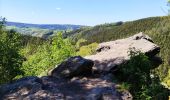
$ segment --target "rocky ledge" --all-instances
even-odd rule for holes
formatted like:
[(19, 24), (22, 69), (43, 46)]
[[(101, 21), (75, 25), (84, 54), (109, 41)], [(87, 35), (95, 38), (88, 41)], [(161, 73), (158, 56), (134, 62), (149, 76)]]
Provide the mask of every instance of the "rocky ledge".
[(153, 43), (152, 39), (148, 36), (144, 34), (141, 32), (142, 33), (135, 34), (135, 35), (128, 38), (118, 40), (114, 41), (106, 42), (99, 44), (99, 47), (97, 49), (97, 54), (85, 57), (86, 59), (90, 59), (90, 60), (94, 61), (94, 63), (93, 70), (100, 73), (103, 72), (108, 73), (110, 71), (114, 71), (118, 68), (116, 67), (130, 60), (129, 53), (129, 52), (131, 49), (135, 49), (137, 51), (142, 51), (140, 52), (144, 53), (152, 59), (157, 60), (154, 58), (157, 58), (158, 61), (155, 61), (161, 63), (161, 59), (158, 59), (159, 58), (154, 56), (160, 52), (160, 47), (157, 45)]
[(128, 54), (129, 48), (134, 48), (144, 53), (152, 59), (158, 52), (159, 54), (160, 47), (153, 43), (152, 39), (142, 33), (140, 33), (131, 37), (124, 39), (113, 41), (108, 42), (99, 44), (99, 48), (97, 50), (97, 54), (85, 57), (85, 58), (78, 56), (72, 57), (63, 62), (51, 71), (50, 71), (48, 76), (44, 76), (40, 78), (35, 76), (25, 77), (8, 84), (0, 85), (0, 95), (2, 99), (7, 100), (63, 100), (132, 100), (133, 98), (131, 94), (127, 91), (121, 92), (121, 93), (117, 91), (117, 84), (113, 82), (114, 78), (114, 72), (121, 64), (126, 62), (130, 60)]

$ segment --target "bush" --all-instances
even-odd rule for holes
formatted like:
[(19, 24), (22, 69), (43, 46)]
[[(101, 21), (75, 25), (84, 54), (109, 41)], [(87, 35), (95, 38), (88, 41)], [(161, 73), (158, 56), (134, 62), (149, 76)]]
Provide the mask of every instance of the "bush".
[(84, 56), (91, 55), (95, 53), (96, 53), (96, 49), (98, 46), (98, 44), (96, 43), (91, 43), (93, 44), (88, 44), (90, 45), (80, 47), (79, 52), (78, 50), (77, 55)]
[(131, 91), (135, 91), (137, 87), (140, 90), (142, 87), (142, 85), (148, 83), (149, 85), (148, 81), (149, 82), (148, 80), (150, 80), (150, 69), (151, 65), (149, 59), (148, 61), (148, 57), (144, 55), (144, 54), (139, 51), (134, 50), (136, 49), (132, 49), (129, 51), (129, 55), (131, 60), (126, 64), (121, 66), (120, 68), (121, 72), (122, 70), (123, 76), (122, 76), (124, 81), (125, 79), (128, 83), (133, 84), (133, 86), (136, 88), (134, 89), (131, 88)]
[(1, 24), (0, 27), (1, 25), (0, 30), (0, 84), (8, 82), (10, 82), (18, 75), (24, 74), (23, 73), (23, 71), (21, 71), (21, 66), (23, 61), (23, 57), (19, 54), (20, 42), (20, 35), (18, 34), (14, 31), (5, 31), (3, 27), (2, 26)]
[[(47, 42), (42, 45), (38, 46), (38, 48), (35, 53), (29, 56), (28, 55), (27, 62), (26, 60), (23, 64), (23, 69), (25, 73), (25, 76), (30, 76), (34, 75), (39, 76), (46, 75), (48, 71), (56, 65), (60, 63), (67, 58), (75, 55), (75, 51), (73, 46), (68, 39), (63, 39), (62, 34), (63, 33), (59, 33), (55, 36), (54, 36), (50, 42)], [(25, 51), (24, 49), (23, 51)]]
[(76, 49), (79, 50), (80, 48), (81, 47), (82, 47), (87, 40), (83, 39), (79, 39), (76, 44)]
[(154, 99), (163, 100), (167, 100), (167, 99), (170, 94), (169, 90), (164, 88), (160, 83), (159, 77), (157, 75), (153, 74), (151, 78), (150, 74), (151, 75), (152, 66), (151, 68), (151, 63), (146, 55), (142, 53), (141, 52), (134, 49), (130, 49), (129, 55), (131, 60), (125, 64), (119, 67), (118, 78), (119, 80), (124, 82), (130, 85), (129, 91), (131, 92), (134, 97), (134, 99), (141, 100), (149, 100)]

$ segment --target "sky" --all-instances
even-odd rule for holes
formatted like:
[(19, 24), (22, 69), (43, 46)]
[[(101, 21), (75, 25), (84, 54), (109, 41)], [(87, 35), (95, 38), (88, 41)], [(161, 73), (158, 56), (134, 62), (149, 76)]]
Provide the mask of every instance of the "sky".
[(135, 20), (148, 17), (157, 16), (162, 16), (167, 15), (167, 7), (166, 0), (0, 0), (0, 17), (4, 17), (8, 20), (6, 21), (21, 22), (25, 23), (42, 24), (73, 24), (84, 25), (95, 26), (93, 25), (108, 23), (122, 21), (128, 21)]

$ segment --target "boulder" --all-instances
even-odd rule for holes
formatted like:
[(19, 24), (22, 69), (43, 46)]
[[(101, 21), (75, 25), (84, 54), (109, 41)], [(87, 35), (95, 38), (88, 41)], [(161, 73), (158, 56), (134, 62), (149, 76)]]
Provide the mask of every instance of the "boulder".
[(87, 75), (91, 74), (92, 71), (93, 61), (83, 58), (79, 56), (74, 56), (76, 57), (72, 57), (63, 62), (59, 65), (53, 70), (51, 72), (51, 76), (56, 77), (68, 78), (76, 76), (80, 76)]
[(116, 67), (130, 60), (129, 53), (130, 49), (134, 48), (135, 50), (140, 51), (150, 57), (152, 57), (156, 55), (160, 51), (160, 47), (157, 45), (153, 43), (152, 39), (148, 36), (142, 33), (138, 33), (140, 34), (135, 34), (135, 35), (128, 38), (122, 39), (121, 39), (114, 41), (106, 42), (99, 44), (99, 46), (97, 50), (97, 54), (89, 56), (87, 56), (84, 58), (94, 61), (94, 63), (93, 70), (96, 72), (100, 72), (98, 73), (105, 72), (113, 72), (118, 68)]

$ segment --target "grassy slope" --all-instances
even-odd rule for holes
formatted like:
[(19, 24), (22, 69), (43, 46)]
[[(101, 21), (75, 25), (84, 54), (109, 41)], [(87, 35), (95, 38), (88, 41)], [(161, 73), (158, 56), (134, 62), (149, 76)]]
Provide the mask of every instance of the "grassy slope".
[[(92, 28), (88, 28), (80, 29), (71, 33), (68, 34), (74, 34), (70, 36), (74, 41), (76, 41), (81, 38), (83, 38), (87, 40), (86, 44), (92, 43), (95, 42), (99, 42), (97, 43), (123, 38), (130, 36), (139, 32), (143, 32), (149, 35), (154, 41), (154, 42), (160, 46), (161, 46), (161, 51), (159, 55), (161, 56), (164, 61), (164, 63), (159, 67), (157, 71), (163, 80), (163, 78), (167, 75), (169, 67), (167, 59), (168, 60), (170, 57), (170, 16), (166, 16), (162, 17), (152, 17), (138, 20), (134, 21), (126, 22), (121, 25), (117, 25), (113, 23), (114, 24), (109, 24), (99, 25)], [(165, 79), (168, 80), (170, 80), (170, 78)]]

